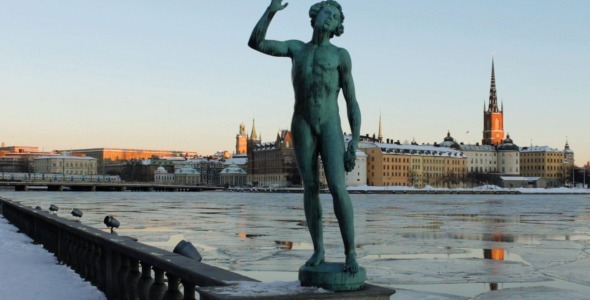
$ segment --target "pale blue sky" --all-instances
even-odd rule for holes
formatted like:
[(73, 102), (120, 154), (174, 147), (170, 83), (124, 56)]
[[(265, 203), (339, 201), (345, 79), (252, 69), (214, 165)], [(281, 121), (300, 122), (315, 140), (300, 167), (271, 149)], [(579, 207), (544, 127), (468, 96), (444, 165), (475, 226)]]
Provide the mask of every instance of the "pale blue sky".
[[(289, 59), (266, 56), (252, 50), (246, 44), (253, 27), (268, 4), (268, 0), (188, 1), (62, 1), (0, 0), (0, 141), (10, 145), (36, 145), (46, 150), (97, 147), (112, 147), (191, 150), (207, 155), (217, 150), (233, 151), (239, 124), (244, 120), (250, 132), (253, 117), (265, 141), (273, 140), (278, 130), (289, 127), (293, 101)], [(506, 130), (518, 145), (548, 145), (562, 150), (567, 135), (579, 165), (590, 160), (589, 118), (590, 98), (590, 20), (590, 1), (410, 1), (342, 0), (345, 17), (345, 33), (332, 43), (348, 49), (352, 57), (357, 96), (363, 115), (362, 133), (377, 133), (379, 112), (383, 119), (384, 135), (388, 138), (439, 143), (449, 130), (458, 141), (481, 142), (483, 101), (488, 97), (492, 54), (495, 58), (498, 97), (504, 101)], [(297, 39), (308, 41), (312, 34), (307, 11), (315, 1), (291, 0), (287, 8), (276, 15), (267, 37), (278, 40)]]

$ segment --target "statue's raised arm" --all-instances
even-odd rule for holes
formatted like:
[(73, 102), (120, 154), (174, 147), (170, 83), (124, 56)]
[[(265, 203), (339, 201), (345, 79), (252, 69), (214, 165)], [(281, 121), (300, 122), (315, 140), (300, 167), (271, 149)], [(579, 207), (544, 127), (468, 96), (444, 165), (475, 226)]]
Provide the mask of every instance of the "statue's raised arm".
[(271, 0), (271, 3), (262, 16), (256, 25), (250, 37), (248, 44), (251, 48), (269, 55), (283, 57), (291, 57), (292, 52), (291, 49), (297, 41), (289, 41), (281, 42), (283, 41), (266, 40), (266, 34), (271, 21), (274, 16), (278, 11), (282, 10), (288, 6), (288, 3), (282, 4), (282, 0)]

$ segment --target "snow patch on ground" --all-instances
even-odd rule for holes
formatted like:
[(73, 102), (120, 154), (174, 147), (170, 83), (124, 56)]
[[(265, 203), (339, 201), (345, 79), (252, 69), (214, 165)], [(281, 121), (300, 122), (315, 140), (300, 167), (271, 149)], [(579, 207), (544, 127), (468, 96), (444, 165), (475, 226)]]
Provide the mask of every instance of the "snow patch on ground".
[(16, 228), (0, 215), (0, 262), (1, 269), (0, 276), (0, 299), (81, 299), (98, 300), (106, 299), (105, 295), (89, 283), (84, 280), (67, 266), (59, 265), (55, 257), (40, 245), (34, 245), (28, 236), (18, 233)]

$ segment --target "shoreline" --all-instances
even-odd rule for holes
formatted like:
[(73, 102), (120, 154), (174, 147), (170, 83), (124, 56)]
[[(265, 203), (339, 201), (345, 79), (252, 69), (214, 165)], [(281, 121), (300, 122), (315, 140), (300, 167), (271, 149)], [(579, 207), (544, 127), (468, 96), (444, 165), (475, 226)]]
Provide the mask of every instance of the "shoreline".
[[(443, 195), (456, 194), (479, 194), (490, 195), (494, 194), (507, 195), (545, 194), (558, 195), (590, 195), (590, 189), (572, 188), (513, 188), (507, 189), (495, 186), (487, 186), (471, 188), (458, 188), (454, 189), (444, 188), (422, 188), (422, 189), (407, 187), (373, 187), (366, 186), (362, 187), (348, 187), (347, 189), (349, 194), (439, 194)], [(263, 193), (303, 193), (303, 188), (256, 188), (231, 188), (224, 190), (230, 192)], [(320, 193), (329, 193), (328, 188), (320, 189)]]

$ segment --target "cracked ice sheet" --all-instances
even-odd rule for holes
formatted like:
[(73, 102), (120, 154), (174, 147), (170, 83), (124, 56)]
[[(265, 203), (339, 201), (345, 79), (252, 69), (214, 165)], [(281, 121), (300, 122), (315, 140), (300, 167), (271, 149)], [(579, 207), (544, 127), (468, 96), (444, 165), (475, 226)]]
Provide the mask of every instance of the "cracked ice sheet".
[(535, 287), (517, 288), (511, 288), (484, 293), (472, 298), (475, 300), (507, 299), (533, 300), (542, 299), (558, 299), (581, 300), (588, 299), (588, 295), (584, 293), (562, 289), (540, 286)]
[[(514, 247), (511, 251), (520, 254), (522, 258), (537, 268), (544, 269), (569, 263), (574, 262), (579, 259), (582, 259), (590, 256), (590, 253), (587, 253), (588, 246), (580, 242), (546, 241), (542, 241), (539, 245), (531, 246), (524, 246)], [(556, 255), (557, 252), (560, 255)]]
[(573, 282), (584, 285), (590, 286), (590, 278), (589, 274), (590, 266), (590, 259), (581, 259), (576, 261), (558, 266), (546, 268), (541, 270), (543, 272), (550, 275), (563, 280)]
[(530, 266), (519, 262), (476, 259), (395, 259), (391, 260), (363, 261), (361, 263), (368, 271), (368, 281), (377, 284), (392, 286), (399, 284), (409, 284), (413, 285), (461, 283), (518, 282), (533, 282), (548, 281), (550, 279)]

